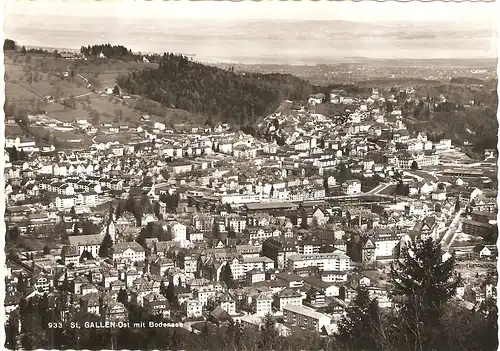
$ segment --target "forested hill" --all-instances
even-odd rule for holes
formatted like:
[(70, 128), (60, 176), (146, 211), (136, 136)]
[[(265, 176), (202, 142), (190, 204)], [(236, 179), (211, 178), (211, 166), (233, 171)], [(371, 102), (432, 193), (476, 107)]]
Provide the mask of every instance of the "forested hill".
[(300, 100), (306, 99), (312, 91), (311, 83), (291, 75), (275, 74), (237, 74), (232, 71), (209, 66), (191, 61), (186, 56), (170, 54), (164, 54), (160, 61), (159, 68), (143, 70), (119, 77), (117, 83), (123, 90), (133, 94), (142, 95), (150, 99), (172, 107), (206, 115), (208, 118), (242, 125), (251, 124), (257, 118), (272, 113), (279, 105), (283, 99)]

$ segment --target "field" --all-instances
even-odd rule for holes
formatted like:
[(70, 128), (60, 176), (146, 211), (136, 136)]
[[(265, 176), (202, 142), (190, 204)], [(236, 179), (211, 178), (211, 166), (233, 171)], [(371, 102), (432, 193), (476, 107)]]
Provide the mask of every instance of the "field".
[(146, 63), (130, 61), (125, 62), (120, 60), (112, 59), (110, 60), (106, 60), (84, 61), (80, 60), (72, 62), (70, 68), (75, 70), (79, 74), (88, 79), (97, 79), (102, 88), (115, 86), (117, 77), (124, 74), (130, 73), (134, 71), (148, 69), (153, 69), (158, 67), (158, 65), (153, 63)]
[(94, 142), (99, 143), (113, 142), (116, 141), (123, 143), (132, 142), (135, 140), (139, 141), (144, 139), (139, 137), (137, 133), (123, 132), (118, 133), (120, 134), (103, 134), (97, 135), (93, 138)]
[(31, 126), (30, 129), (31, 134), (37, 139), (45, 140), (48, 144), (49, 143), (55, 144), (58, 148), (66, 149), (82, 148), (90, 146), (92, 143), (92, 138), (76, 130), (72, 131), (67, 131), (55, 130), (55, 129), (37, 126)]
[(24, 134), (21, 128), (17, 125), (7, 125), (9, 124), (5, 125), (5, 135), (8, 136), (13, 137), (20, 136), (20, 137)]
[(40, 97), (32, 91), (28, 90), (18, 83), (14, 83), (12, 82), (6, 81), (5, 85), (6, 95), (8, 97), (15, 97), (8, 100), (13, 101), (30, 101), (33, 99), (39, 99)]
[[(78, 119), (86, 119), (92, 121), (92, 111), (97, 111), (99, 123), (108, 123), (112, 122), (133, 124), (137, 125), (141, 115), (146, 114), (150, 115), (153, 121), (159, 121), (167, 124), (184, 123), (191, 121), (202, 123), (206, 120), (204, 116), (194, 116), (187, 111), (169, 108), (150, 100), (133, 97), (129, 99), (123, 99), (113, 96), (102, 96), (86, 87), (90, 81), (93, 85), (92, 89), (101, 90), (107, 87), (113, 88), (118, 76), (138, 70), (157, 68), (157, 64), (131, 61), (127, 62), (113, 59), (88, 61), (78, 60), (65, 60), (51, 56), (36, 55), (32, 54), (26, 55), (8, 53), (5, 58), (6, 76), (6, 99), (17, 107), (23, 108), (29, 111), (44, 110), (48, 116), (63, 122), (74, 122)], [(47, 103), (44, 98), (50, 95), (58, 101)], [(63, 77), (63, 72), (68, 72), (68, 77)], [(72, 107), (64, 106), (63, 101)], [(71, 77), (71, 70), (76, 74)]]
[[(36, 63), (40, 58), (30, 60), (29, 63), (25, 61), (15, 63), (6, 56), (5, 69), (6, 67), (6, 98), (10, 101), (19, 101), (37, 99), (42, 99), (50, 94), (55, 97), (76, 96), (88, 92), (83, 81), (78, 78), (71, 78), (69, 77), (62, 79), (62, 76), (58, 76), (63, 70), (53, 70), (49, 71), (36, 66)], [(26, 60), (22, 55), (22, 59)]]
[(468, 281), (472, 280), (473, 281), (487, 276), (488, 272), (495, 270), (495, 261), (480, 260), (476, 259), (477, 260), (464, 260), (466, 261), (459, 260), (456, 264), (456, 271), (460, 273), (463, 279)]

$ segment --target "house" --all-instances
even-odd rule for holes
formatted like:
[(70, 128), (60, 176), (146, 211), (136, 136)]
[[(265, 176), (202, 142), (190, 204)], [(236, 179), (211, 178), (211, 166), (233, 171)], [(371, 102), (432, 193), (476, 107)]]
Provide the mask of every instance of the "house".
[(267, 280), (266, 279), (265, 272), (261, 270), (255, 269), (249, 270), (251, 271), (246, 272), (246, 280), (249, 285), (251, 285), (258, 282)]
[(302, 306), (303, 296), (295, 290), (290, 288), (286, 288), (274, 295), (274, 299), (273, 304), (278, 310), (283, 311), (284, 306), (289, 305)]
[(254, 311), (257, 316), (265, 316), (272, 313), (272, 305), (273, 299), (271, 294), (267, 292), (262, 292), (256, 297), (252, 300), (253, 306), (252, 306)]
[(71, 264), (76, 265), (74, 266), (78, 265), (81, 254), (77, 246), (76, 246), (67, 245), (62, 247), (61, 254), (62, 260), (64, 265), (67, 266)]
[(326, 96), (322, 93), (318, 93), (318, 94), (311, 95), (308, 100), (309, 104), (313, 106), (319, 104), (320, 104), (324, 101), (325, 97)]
[(326, 282), (314, 276), (306, 276), (308, 277), (304, 277), (304, 286), (306, 287), (313, 288), (323, 293), (327, 297), (332, 297), (332, 296), (336, 297), (340, 295), (340, 290), (339, 286), (333, 284), (328, 282)]
[(168, 301), (163, 295), (154, 292), (150, 292), (150, 293), (143, 297), (143, 306), (150, 314), (155, 315), (160, 315), (165, 318), (170, 316), (170, 306)]
[(141, 245), (134, 241), (132, 242), (124, 242), (116, 243), (112, 248), (112, 258), (114, 262), (119, 262), (126, 261), (130, 263), (140, 262), (144, 261), (145, 257), (145, 249)]
[(187, 318), (198, 318), (202, 317), (202, 307), (203, 305), (201, 301), (192, 299), (188, 299), (185, 304), (186, 308), (186, 312)]
[(100, 297), (99, 293), (92, 292), (84, 295), (80, 298), (80, 306), (81, 310), (87, 312), (87, 313), (96, 314), (98, 315), (101, 311), (102, 303), (101, 297)]
[(48, 292), (51, 285), (53, 285), (53, 281), (48, 275), (42, 274), (35, 274), (31, 279), (31, 286), (37, 291), (39, 291)]
[(103, 316), (105, 321), (114, 322), (123, 322), (127, 320), (128, 312), (124, 305), (120, 302), (115, 301), (111, 300), (106, 302), (103, 306)]
[(162, 277), (166, 275), (167, 271), (174, 268), (174, 264), (173, 260), (164, 257), (160, 257), (152, 263), (151, 262), (150, 269), (151, 273)]
[(168, 232), (171, 234), (172, 241), (180, 242), (181, 244), (186, 242), (187, 237), (186, 232), (186, 227), (185, 225), (178, 222), (171, 222), (167, 224), (168, 228)]
[(473, 253), (481, 258), (490, 258), (492, 255), (492, 253), (490, 249), (482, 244), (477, 244), (473, 249)]
[(360, 181), (356, 180), (348, 180), (344, 182), (343, 182), (341, 186), (341, 191), (346, 194), (349, 195), (355, 195), (361, 193), (361, 185)]
[(310, 287), (306, 292), (306, 296), (304, 300), (304, 303), (315, 308), (325, 306), (326, 302), (326, 297), (324, 292), (313, 287)]
[(232, 316), (236, 315), (236, 302), (234, 298), (228, 293), (219, 293), (215, 295), (215, 296), (208, 300), (208, 304), (207, 305), (209, 309), (219, 307), (223, 310), (227, 312), (230, 316)]

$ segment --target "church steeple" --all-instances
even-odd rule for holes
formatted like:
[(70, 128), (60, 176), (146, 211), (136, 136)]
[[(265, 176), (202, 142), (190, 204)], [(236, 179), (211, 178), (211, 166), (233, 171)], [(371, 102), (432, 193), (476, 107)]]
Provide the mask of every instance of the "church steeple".
[(111, 201), (108, 214), (106, 219), (105, 222), (104, 234), (109, 234), (113, 242), (113, 244), (116, 240), (116, 232), (114, 215), (114, 211), (113, 206)]

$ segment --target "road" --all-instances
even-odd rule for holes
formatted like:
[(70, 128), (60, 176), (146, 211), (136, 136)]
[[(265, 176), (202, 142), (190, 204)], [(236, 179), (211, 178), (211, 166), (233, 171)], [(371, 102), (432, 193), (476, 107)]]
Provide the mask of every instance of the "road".
[(439, 180), (438, 179), (435, 175), (430, 172), (422, 170), (406, 170), (402, 173), (404, 174), (408, 174), (419, 178), (422, 180), (429, 181), (433, 181), (437, 182)]
[(462, 209), (457, 212), (448, 229), (443, 236), (440, 241), (441, 245), (444, 250), (448, 250), (452, 243), (457, 230), (460, 224), (461, 215), (463, 211)]
[(367, 194), (377, 195), (378, 194), (383, 191), (387, 188), (393, 184), (389, 183), (380, 183), (378, 186), (367, 192)]
[[(87, 96), (92, 94), (92, 92), (88, 92), (88, 93), (81, 94), (73, 97), (75, 98), (73, 99), (77, 99), (82, 97)], [(62, 102), (70, 98), (68, 97), (63, 98), (59, 99), (59, 102)]]

